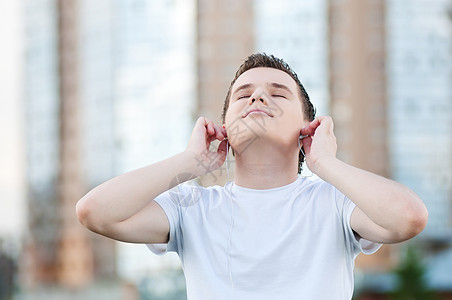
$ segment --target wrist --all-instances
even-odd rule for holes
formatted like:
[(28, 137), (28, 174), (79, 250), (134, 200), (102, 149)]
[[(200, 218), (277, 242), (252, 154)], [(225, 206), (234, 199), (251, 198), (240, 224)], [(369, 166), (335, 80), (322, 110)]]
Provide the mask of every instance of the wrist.
[(192, 178), (189, 179), (193, 179), (199, 176), (204, 175), (208, 172), (207, 168), (203, 165), (203, 158), (198, 154), (194, 152), (187, 149), (188, 150), (186, 150), (180, 154), (182, 158), (183, 163), (185, 167), (184, 169), (186, 174), (191, 174)]
[(328, 178), (331, 173), (336, 167), (339, 161), (335, 156), (328, 156), (317, 160), (316, 161), (312, 166), (310, 169), (312, 172), (322, 179), (328, 182), (330, 182)]

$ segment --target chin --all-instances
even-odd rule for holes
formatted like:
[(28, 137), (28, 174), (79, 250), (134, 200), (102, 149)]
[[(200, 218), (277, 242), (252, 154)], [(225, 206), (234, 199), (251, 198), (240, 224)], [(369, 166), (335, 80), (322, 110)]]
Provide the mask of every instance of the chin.
[(240, 137), (240, 139), (234, 140), (230, 139), (230, 145), (234, 150), (236, 154), (240, 155), (251, 147), (252, 147), (254, 151), (271, 146), (271, 147), (275, 147), (280, 150), (289, 149), (293, 144), (289, 137), (284, 137), (276, 133), (271, 135), (268, 131), (258, 129), (260, 130), (254, 131)]
[(258, 128), (257, 129), (244, 127), (239, 129), (232, 130), (228, 130), (228, 139), (231, 146), (234, 150), (239, 155), (251, 146), (256, 145), (256, 143), (261, 143), (263, 138), (265, 137), (265, 130)]

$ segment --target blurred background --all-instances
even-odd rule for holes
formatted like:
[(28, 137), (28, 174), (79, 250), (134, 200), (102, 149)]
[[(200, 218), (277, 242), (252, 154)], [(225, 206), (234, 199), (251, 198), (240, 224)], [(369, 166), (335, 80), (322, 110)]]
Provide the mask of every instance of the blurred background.
[[(348, 163), (396, 180), (408, 186), (422, 197), (429, 209), (429, 224), (423, 233), (407, 243), (385, 246), (374, 255), (357, 257), (355, 272), (355, 299), (452, 299), (452, 0), (138, 0), (0, 0), (0, 163), (0, 299), (185, 299), (185, 282), (178, 257), (170, 254), (159, 257), (149, 252), (145, 246), (120, 243), (96, 235), (81, 227), (75, 215), (75, 203), (90, 189), (113, 176), (160, 160), (184, 150), (194, 122), (200, 114), (219, 122), (226, 91), (238, 66), (250, 53), (263, 52), (284, 58), (299, 75), (320, 115), (333, 115), (340, 158)], [(200, 184), (224, 184), (228, 178), (220, 170), (199, 179)]]

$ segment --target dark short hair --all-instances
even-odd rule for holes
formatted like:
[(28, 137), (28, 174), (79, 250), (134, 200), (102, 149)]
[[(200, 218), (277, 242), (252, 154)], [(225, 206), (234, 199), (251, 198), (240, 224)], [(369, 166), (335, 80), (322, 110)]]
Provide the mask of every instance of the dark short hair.
[[(236, 73), (234, 78), (229, 86), (223, 108), (222, 117), (222, 121), (224, 124), (227, 110), (228, 110), (231, 94), (232, 87), (236, 81), (242, 74), (251, 69), (261, 67), (273, 68), (286, 72), (295, 81), (298, 87), (299, 95), (303, 110), (304, 118), (310, 121), (313, 121), (315, 117), (316, 111), (304, 87), (301, 83), (297, 75), (285, 61), (272, 55), (268, 55), (265, 53), (257, 53), (249, 56), (240, 66)], [(298, 169), (298, 173), (300, 173), (302, 169), (302, 164), (305, 158), (302, 152), (300, 150), (299, 156)]]

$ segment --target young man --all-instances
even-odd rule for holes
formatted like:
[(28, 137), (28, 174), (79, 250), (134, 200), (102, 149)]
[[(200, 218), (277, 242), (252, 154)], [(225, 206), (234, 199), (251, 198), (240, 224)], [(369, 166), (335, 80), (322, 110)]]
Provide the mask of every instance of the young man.
[[(135, 243), (146, 243), (153, 252), (176, 251), (180, 256), (186, 278), (188, 299), (351, 299), (353, 291), (353, 267), (355, 257), (361, 252), (368, 254), (375, 252), (382, 243), (397, 243), (414, 237), (426, 227), (428, 213), (422, 201), (409, 189), (395, 182), (348, 165), (336, 158), (336, 146), (332, 119), (327, 117), (314, 118), (314, 110), (307, 94), (294, 72), (280, 59), (262, 54), (250, 55), (239, 69), (229, 89), (224, 108), (224, 128), (203, 117), (197, 120), (185, 151), (165, 160), (113, 178), (90, 191), (77, 205), (77, 214), (82, 224), (93, 231), (117, 240)], [(235, 156), (235, 179), (223, 187), (217, 186), (205, 188), (181, 183), (221, 167), (226, 158), (229, 143)], [(305, 158), (309, 168), (320, 180), (309, 180), (298, 176), (300, 164)], [(221, 140), (217, 151), (208, 150), (213, 140)]]

